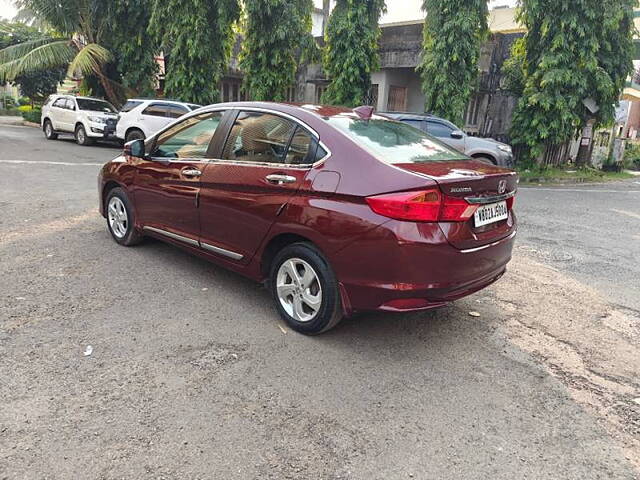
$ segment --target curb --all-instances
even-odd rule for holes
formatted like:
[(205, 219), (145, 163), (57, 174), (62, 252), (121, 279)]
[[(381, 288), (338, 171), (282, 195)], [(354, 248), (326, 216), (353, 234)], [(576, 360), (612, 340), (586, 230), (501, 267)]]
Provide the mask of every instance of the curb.
[(40, 128), (40, 124), (38, 123), (30, 122), (25, 120), (21, 123), (25, 126), (37, 128)]

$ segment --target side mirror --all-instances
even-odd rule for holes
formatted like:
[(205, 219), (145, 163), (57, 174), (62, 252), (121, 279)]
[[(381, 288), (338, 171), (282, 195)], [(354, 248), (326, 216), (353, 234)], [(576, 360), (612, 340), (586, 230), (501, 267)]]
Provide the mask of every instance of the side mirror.
[(451, 132), (450, 137), (456, 139), (460, 139), (464, 138), (464, 132), (460, 130), (455, 130)]
[(136, 139), (126, 143), (124, 146), (124, 155), (128, 156), (132, 156), (140, 158), (145, 158), (145, 145), (144, 140), (140, 139)]

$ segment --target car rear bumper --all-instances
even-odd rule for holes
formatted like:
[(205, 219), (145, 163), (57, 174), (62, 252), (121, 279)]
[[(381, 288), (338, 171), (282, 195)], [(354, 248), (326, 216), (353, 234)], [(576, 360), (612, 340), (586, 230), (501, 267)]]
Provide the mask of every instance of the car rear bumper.
[[(511, 259), (516, 233), (515, 227), (507, 236), (485, 245), (467, 250), (460, 250), (449, 244), (437, 224), (419, 224), (392, 221), (374, 230), (363, 240), (340, 251), (332, 263), (341, 285), (344, 306), (347, 313), (372, 310), (393, 311), (414, 311), (436, 308), (476, 292), (494, 283), (505, 273), (507, 265)], [(375, 240), (378, 235), (377, 246)]]

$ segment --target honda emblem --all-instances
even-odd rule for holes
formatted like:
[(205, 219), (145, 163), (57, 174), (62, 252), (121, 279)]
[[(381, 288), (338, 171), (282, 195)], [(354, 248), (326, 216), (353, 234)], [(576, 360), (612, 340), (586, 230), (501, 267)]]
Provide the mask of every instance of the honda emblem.
[(498, 185), (498, 192), (499, 194), (503, 194), (505, 193), (507, 188), (507, 184), (506, 180), (501, 180)]

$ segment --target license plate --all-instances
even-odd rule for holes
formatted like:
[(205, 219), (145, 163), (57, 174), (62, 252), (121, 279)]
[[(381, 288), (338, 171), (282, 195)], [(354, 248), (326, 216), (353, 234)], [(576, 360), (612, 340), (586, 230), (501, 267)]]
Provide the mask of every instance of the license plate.
[(498, 203), (481, 206), (475, 213), (475, 226), (478, 227), (508, 219), (508, 210), (506, 201), (498, 202)]

